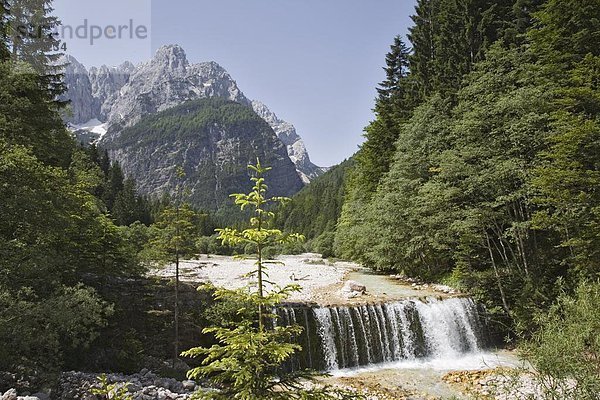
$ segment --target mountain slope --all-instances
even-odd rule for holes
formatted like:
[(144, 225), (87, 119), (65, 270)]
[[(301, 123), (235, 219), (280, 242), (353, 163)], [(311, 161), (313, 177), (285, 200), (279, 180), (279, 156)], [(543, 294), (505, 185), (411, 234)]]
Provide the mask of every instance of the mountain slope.
[(261, 102), (255, 100), (251, 102), (253, 110), (271, 126), (279, 138), (286, 147), (291, 160), (296, 166), (302, 180), (307, 184), (313, 179), (323, 174), (326, 170), (326, 168), (319, 167), (311, 162), (303, 141), (297, 133), (295, 127), (291, 124), (280, 119)]
[(282, 207), (278, 215), (278, 225), (287, 231), (302, 233), (309, 240), (317, 237), (327, 232), (333, 232), (341, 212), (344, 196), (345, 184), (350, 170), (354, 164), (354, 158), (350, 158), (337, 165), (332, 167), (322, 175), (316, 178), (293, 197), (291, 202)]
[(144, 194), (156, 195), (173, 192), (177, 184), (175, 170), (177, 166), (183, 166), (186, 175), (181, 182), (185, 190), (189, 190), (190, 200), (195, 206), (209, 210), (216, 210), (228, 202), (228, 193), (248, 191), (249, 185), (247, 165), (259, 158), (264, 164), (274, 167), (267, 177), (270, 183), (271, 194), (278, 196), (291, 196), (302, 188), (303, 184), (296, 172), (295, 167), (287, 155), (285, 148), (268, 124), (248, 107), (229, 100), (218, 98), (194, 100), (142, 118), (138, 123), (121, 131), (118, 135), (107, 136), (103, 143), (112, 158), (120, 162), (125, 174), (136, 179), (139, 188)]
[(312, 164), (301, 138), (297, 135), (294, 126), (279, 119), (261, 103), (251, 101), (244, 95), (228, 72), (216, 62), (190, 63), (183, 49), (176, 45), (160, 47), (152, 59), (135, 67), (127, 62), (117, 67), (108, 67), (92, 68), (88, 71), (72, 57), (68, 57), (66, 61), (70, 63), (65, 72), (66, 83), (69, 89), (64, 99), (70, 99), (73, 115), (64, 119), (70, 123), (78, 138), (85, 141), (104, 140), (98, 132), (108, 131), (107, 138), (119, 135), (123, 129), (133, 126), (144, 116), (163, 111), (188, 101), (204, 98), (222, 98), (234, 101), (251, 108), (256, 104), (262, 105), (253, 109), (273, 128), (288, 150), (288, 154), (296, 166), (298, 174), (305, 183), (322, 173), (323, 169)]

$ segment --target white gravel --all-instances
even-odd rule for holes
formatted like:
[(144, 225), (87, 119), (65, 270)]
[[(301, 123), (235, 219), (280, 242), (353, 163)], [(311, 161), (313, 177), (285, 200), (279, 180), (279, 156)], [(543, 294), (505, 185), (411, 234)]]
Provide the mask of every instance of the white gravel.
[[(343, 262), (330, 263), (322, 258), (319, 254), (305, 253), (298, 255), (285, 255), (277, 258), (278, 264), (269, 264), (267, 271), (267, 280), (281, 287), (290, 284), (296, 284), (302, 286), (302, 291), (291, 296), (290, 301), (312, 301), (316, 300), (317, 291), (333, 285), (342, 284), (347, 273), (361, 268), (358, 264)], [(240, 260), (233, 257), (211, 255), (208, 259), (206, 255), (202, 255), (198, 260), (188, 260), (180, 263), (180, 276), (182, 281), (195, 282), (210, 282), (216, 286), (233, 289), (252, 284), (257, 279), (246, 276), (255, 269), (254, 260)], [(151, 271), (151, 275), (163, 277), (174, 277), (175, 271), (174, 265), (170, 265), (164, 268)]]

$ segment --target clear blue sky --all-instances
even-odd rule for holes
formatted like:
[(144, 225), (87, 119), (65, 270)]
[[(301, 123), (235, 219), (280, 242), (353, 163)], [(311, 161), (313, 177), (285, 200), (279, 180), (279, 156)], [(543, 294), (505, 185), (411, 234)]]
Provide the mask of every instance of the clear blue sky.
[(129, 60), (135, 63), (148, 59), (157, 48), (164, 44), (179, 44), (185, 49), (190, 62), (214, 60), (228, 70), (248, 98), (261, 100), (281, 118), (293, 123), (304, 140), (313, 161), (319, 165), (328, 166), (338, 163), (353, 154), (362, 140), (362, 130), (373, 117), (371, 112), (376, 94), (375, 87), (383, 78), (384, 57), (395, 35), (407, 33), (416, 0), (131, 0), (54, 0), (55, 13), (66, 24), (76, 27), (88, 18), (88, 24), (102, 26), (128, 24), (131, 18), (134, 26), (143, 25), (150, 31), (147, 39), (126, 37), (127, 29), (120, 40), (100, 38), (91, 46), (88, 39), (67, 38), (68, 52), (87, 66), (106, 64), (113, 65)]

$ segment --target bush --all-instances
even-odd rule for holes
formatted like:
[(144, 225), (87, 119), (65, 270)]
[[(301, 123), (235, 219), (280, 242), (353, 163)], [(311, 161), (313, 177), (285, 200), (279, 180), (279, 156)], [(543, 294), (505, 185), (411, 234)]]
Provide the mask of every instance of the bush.
[(537, 319), (541, 327), (525, 347), (525, 354), (527, 358), (539, 372), (540, 382), (545, 391), (546, 399), (557, 399), (597, 400), (600, 392), (600, 283), (586, 283), (579, 286), (574, 296), (562, 295), (548, 313), (542, 315)]
[[(22, 371), (27, 380), (29, 376), (44, 375), (49, 379), (81, 351), (86, 349), (98, 336), (100, 328), (106, 324), (107, 317), (112, 314), (112, 307), (100, 299), (94, 290), (82, 285), (72, 287), (61, 287), (47, 297), (42, 299), (31, 289), (23, 288), (17, 293), (11, 293), (0, 287), (0, 308), (2, 315), (0, 322), (0, 371)], [(9, 389), (0, 384), (0, 391)]]

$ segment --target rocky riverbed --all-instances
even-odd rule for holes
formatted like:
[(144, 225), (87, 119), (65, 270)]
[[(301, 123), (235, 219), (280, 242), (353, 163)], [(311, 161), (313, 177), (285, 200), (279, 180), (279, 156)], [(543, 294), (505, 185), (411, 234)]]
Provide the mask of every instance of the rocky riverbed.
[[(194, 392), (203, 389), (194, 381), (189, 380), (181, 381), (171, 378), (162, 377), (148, 370), (144, 369), (138, 373), (130, 375), (116, 374), (107, 374), (106, 377), (109, 384), (117, 384), (117, 387), (126, 387), (133, 400), (188, 400)], [(92, 389), (101, 387), (99, 380), (100, 373), (88, 373), (71, 371), (62, 373), (59, 380), (57, 391), (46, 393), (41, 392), (33, 394), (25, 393), (19, 393), (13, 388), (0, 395), (0, 400), (47, 400), (51, 399), (70, 400), (95, 400), (99, 398), (92, 393)]]
[[(282, 255), (268, 263), (267, 273), (269, 281), (280, 287), (290, 284), (299, 285), (303, 291), (293, 294), (289, 301), (315, 303), (322, 306), (390, 301), (408, 298), (445, 297), (459, 294), (454, 289), (441, 285), (431, 285), (397, 276), (376, 274), (356, 263), (340, 261), (329, 261), (314, 253), (306, 253), (297, 255)], [(233, 257), (213, 255), (209, 256), (202, 255), (196, 260), (183, 261), (180, 265), (180, 278), (184, 281), (195, 283), (209, 282), (216, 286), (231, 288), (237, 288), (252, 284), (254, 280), (247, 274), (255, 269), (254, 260), (241, 260)], [(166, 267), (150, 271), (150, 275), (165, 278), (173, 278), (175, 273), (174, 264)], [(347, 284), (350, 280), (364, 287), (364, 290), (350, 290)]]

